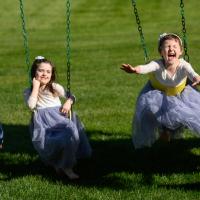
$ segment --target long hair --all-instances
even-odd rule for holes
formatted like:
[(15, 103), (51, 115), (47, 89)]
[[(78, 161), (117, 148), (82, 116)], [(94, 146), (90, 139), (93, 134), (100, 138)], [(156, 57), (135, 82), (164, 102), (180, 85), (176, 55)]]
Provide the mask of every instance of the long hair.
[(50, 61), (45, 58), (39, 59), (36, 58), (33, 63), (31, 69), (31, 79), (33, 79), (35, 77), (36, 73), (36, 72), (38, 68), (42, 63), (46, 63), (51, 65), (52, 69), (52, 73), (50, 81), (48, 82), (44, 89), (50, 90), (49, 91), (53, 94), (55, 94), (55, 89), (54, 91), (52, 83), (55, 82), (56, 76), (56, 72), (54, 64)]

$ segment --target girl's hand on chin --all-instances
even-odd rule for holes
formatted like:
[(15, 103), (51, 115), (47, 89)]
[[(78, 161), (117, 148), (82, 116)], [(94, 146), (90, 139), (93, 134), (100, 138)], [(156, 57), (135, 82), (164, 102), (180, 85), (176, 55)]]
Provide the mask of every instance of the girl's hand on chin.
[(35, 87), (40, 87), (40, 81), (38, 80), (34, 77), (32, 83), (34, 88)]

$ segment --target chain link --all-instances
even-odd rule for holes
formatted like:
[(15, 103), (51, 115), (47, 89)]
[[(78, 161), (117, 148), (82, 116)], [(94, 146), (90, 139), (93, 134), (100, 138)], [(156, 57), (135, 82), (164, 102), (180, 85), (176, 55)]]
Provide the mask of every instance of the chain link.
[(184, 4), (183, 0), (180, 0), (180, 8), (181, 16), (182, 28), (183, 38), (184, 54), (184, 59), (189, 62), (189, 58), (187, 44), (186, 28), (186, 25), (184, 11)]
[(67, 0), (66, 3), (66, 51), (67, 67), (67, 93), (69, 98), (70, 92), (70, 76), (71, 78), (70, 70), (71, 66), (70, 57), (70, 43), (71, 39), (70, 32), (70, 17), (71, 13), (70, 8), (71, 7), (70, 0)]
[[(66, 39), (66, 50), (67, 68), (67, 89), (68, 97), (70, 94), (70, 76), (71, 78), (70, 70), (71, 66), (70, 59), (70, 39), (71, 41), (70, 32), (70, 16), (71, 14), (70, 9), (71, 5), (70, 4), (70, 0), (67, 0), (66, 3)], [(24, 12), (23, 0), (19, 0), (20, 4), (20, 8), (22, 23), (22, 31), (24, 42), (25, 54), (26, 58), (27, 70), (29, 73), (29, 80), (31, 83), (30, 72), (30, 56), (28, 44), (28, 35), (26, 29), (25, 17)]]
[(22, 22), (22, 31), (24, 43), (25, 53), (25, 59), (27, 67), (27, 71), (29, 74), (29, 81), (31, 84), (30, 68), (30, 56), (28, 44), (28, 35), (26, 29), (25, 17), (24, 12), (23, 0), (19, 0), (20, 4), (20, 14)]
[(139, 16), (136, 4), (136, 0), (132, 0), (132, 5), (134, 9), (134, 13), (135, 15), (136, 21), (138, 28), (138, 29), (140, 36), (141, 43), (144, 53), (144, 59), (146, 63), (148, 62), (149, 58), (146, 46), (143, 32)]

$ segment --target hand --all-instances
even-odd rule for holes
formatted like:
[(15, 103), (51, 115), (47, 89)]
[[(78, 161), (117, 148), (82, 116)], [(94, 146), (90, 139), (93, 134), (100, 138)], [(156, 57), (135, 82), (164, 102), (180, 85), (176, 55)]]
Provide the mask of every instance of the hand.
[(35, 97), (33, 98), (38, 98), (38, 95), (40, 87), (40, 81), (38, 80), (34, 77), (32, 81), (32, 91), (30, 96)]
[(39, 88), (40, 86), (40, 81), (38, 80), (34, 77), (32, 81), (33, 87), (35, 87)]
[(140, 71), (139, 67), (133, 67), (129, 64), (122, 64), (121, 69), (127, 72), (128, 73), (140, 73)]
[(67, 99), (66, 101), (61, 108), (60, 111), (61, 112), (65, 114), (69, 113), (70, 109), (71, 111), (71, 106), (73, 102), (72, 101), (71, 99)]
[(200, 85), (200, 76), (195, 76), (197, 77), (194, 77), (192, 86), (195, 86)]

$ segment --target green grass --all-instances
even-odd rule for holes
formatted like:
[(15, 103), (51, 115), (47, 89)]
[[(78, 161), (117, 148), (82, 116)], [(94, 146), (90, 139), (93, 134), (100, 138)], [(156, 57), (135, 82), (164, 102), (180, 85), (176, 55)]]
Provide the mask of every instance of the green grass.
[[(93, 150), (92, 158), (85, 161), (80, 161), (76, 167), (76, 171), (80, 174), (81, 178), (78, 182), (71, 182), (64, 178), (57, 177), (53, 170), (45, 166), (40, 160), (31, 143), (28, 127), (31, 114), (24, 104), (23, 91), (29, 84), (24, 52), (18, 1), (2, 1), (0, 9), (0, 22), (1, 26), (0, 33), (0, 92), (0, 118), (5, 131), (5, 148), (0, 153), (0, 200), (59, 199), (84, 199), (108, 200), (117, 199), (155, 200), (188, 199), (195, 200), (199, 199), (200, 181), (200, 140), (192, 135), (189, 131), (185, 132), (185, 138), (173, 141), (169, 144), (158, 142), (150, 149), (134, 150), (131, 140), (131, 123), (137, 96), (148, 77), (144, 76), (134, 76), (123, 73), (119, 68), (122, 63), (140, 64), (144, 62), (142, 49), (130, 1), (112, 0), (100, 1), (80, 0), (72, 2), (71, 29), (72, 38), (71, 43), (72, 52), (71, 57), (72, 66), (71, 75), (71, 87), (77, 98), (77, 103), (74, 107), (85, 125)], [(65, 1), (33, 0), (24, 0), (31, 60), (38, 55), (43, 55), (52, 60), (57, 66), (58, 81), (66, 87), (65, 11)], [(181, 24), (179, 6), (179, 1), (171, 0), (166, 1), (162, 0), (141, 0), (137, 3), (149, 54), (152, 59), (158, 57), (157, 48), (157, 39), (159, 34), (163, 32), (175, 32), (181, 34)], [(188, 50), (191, 62), (196, 70), (200, 73), (199, 60), (199, 51), (200, 47), (199, 36), (200, 0), (185, 1), (185, 9), (188, 45)]]

